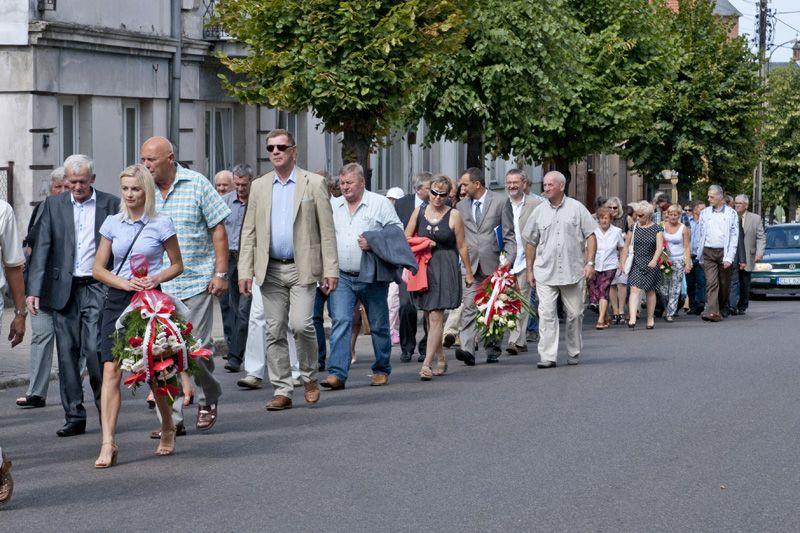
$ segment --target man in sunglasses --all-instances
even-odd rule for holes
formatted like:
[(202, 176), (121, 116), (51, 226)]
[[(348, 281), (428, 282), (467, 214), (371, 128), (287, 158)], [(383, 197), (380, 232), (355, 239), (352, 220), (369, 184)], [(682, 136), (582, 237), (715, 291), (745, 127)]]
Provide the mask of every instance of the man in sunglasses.
[(287, 327), (293, 331), (306, 403), (316, 403), (320, 396), (317, 380), (317, 341), (312, 318), (317, 286), (327, 295), (338, 285), (339, 270), (335, 232), (326, 179), (296, 166), (297, 149), (293, 136), (287, 130), (275, 129), (267, 135), (267, 150), (274, 170), (252, 184), (248, 205), (241, 231), (238, 264), (240, 293), (250, 295), (253, 288), (253, 276), (262, 294), (266, 324), (267, 371), (274, 390), (274, 396), (266, 405), (267, 411), (278, 411), (291, 408), (294, 387), (287, 338)]

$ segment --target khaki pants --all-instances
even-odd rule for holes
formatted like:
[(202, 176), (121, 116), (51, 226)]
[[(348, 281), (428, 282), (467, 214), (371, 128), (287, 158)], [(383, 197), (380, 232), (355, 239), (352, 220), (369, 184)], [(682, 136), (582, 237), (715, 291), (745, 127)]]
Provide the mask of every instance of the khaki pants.
[[(529, 315), (523, 306), (518, 318), (516, 329), (509, 333), (508, 346), (515, 345), (521, 347), (526, 346), (526, 332)], [(519, 288), (519, 293), (525, 298), (525, 302), (530, 304), (530, 286), (527, 280), (526, 272), (524, 270), (516, 275)]]
[(706, 313), (709, 315), (713, 314), (720, 315), (721, 310), (727, 308), (728, 302), (730, 278), (733, 266), (726, 269), (723, 264), (724, 250), (717, 248), (704, 248), (702, 253), (703, 261), (703, 268), (706, 280)]
[(316, 379), (317, 340), (313, 322), (313, 310), (316, 294), (316, 284), (300, 285), (295, 265), (273, 262), (269, 264), (261, 290), (264, 306), (266, 335), (267, 370), (275, 394), (291, 398), (294, 389), (287, 337), (287, 331), (289, 327), (294, 333), (301, 380), (308, 382)]
[(582, 348), (582, 336), (583, 306), (582, 302), (583, 288), (585, 283), (583, 279), (577, 283), (570, 285), (552, 286), (537, 283), (536, 288), (538, 298), (539, 326), (540, 339), (538, 345), (538, 350), (541, 361), (550, 361), (555, 362), (557, 358), (559, 334), (559, 323), (557, 313), (557, 300), (560, 293), (566, 315), (565, 319), (567, 354), (571, 357), (579, 355)]

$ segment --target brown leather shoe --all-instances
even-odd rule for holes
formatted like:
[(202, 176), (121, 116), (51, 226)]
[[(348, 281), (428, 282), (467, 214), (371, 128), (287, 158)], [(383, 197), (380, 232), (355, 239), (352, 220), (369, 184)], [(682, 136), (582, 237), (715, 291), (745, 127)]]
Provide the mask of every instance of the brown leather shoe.
[(320, 386), (329, 390), (340, 390), (345, 388), (345, 382), (333, 375), (329, 375), (326, 379), (319, 383)]
[(317, 403), (320, 398), (320, 390), (318, 384), (316, 380), (312, 380), (304, 383), (304, 390), (305, 388), (304, 397), (306, 402), (312, 404)]
[(374, 373), (371, 379), (371, 386), (383, 386), (388, 384), (388, 375), (381, 373)]
[(201, 431), (206, 431), (211, 429), (215, 424), (217, 417), (217, 404), (211, 404), (209, 405), (198, 405), (198, 413), (196, 425), (196, 428)]
[(279, 411), (293, 408), (292, 407), (292, 400), (286, 396), (280, 395), (275, 395), (266, 405), (266, 411)]
[(12, 466), (12, 462), (7, 457), (4, 452), (0, 460), (0, 508), (10, 500), (13, 493), (13, 479), (10, 472)]
[(715, 313), (711, 313), (707, 315), (707, 319), (705, 320), (712, 322), (719, 322), (723, 320), (723, 317), (719, 314)]

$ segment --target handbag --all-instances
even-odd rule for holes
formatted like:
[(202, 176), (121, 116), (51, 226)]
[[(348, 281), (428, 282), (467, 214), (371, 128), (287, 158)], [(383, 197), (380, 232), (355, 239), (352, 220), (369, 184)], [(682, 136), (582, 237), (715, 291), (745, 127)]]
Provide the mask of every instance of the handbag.
[(120, 264), (115, 273), (118, 276), (122, 268), (129, 256), (136, 241), (143, 230), (147, 223), (144, 223), (140, 228), (135, 235), (133, 239)]
[(627, 276), (629, 274), (632, 268), (634, 253), (634, 249), (635, 231), (638, 224), (635, 224), (633, 228), (633, 233), (628, 251), (628, 252), (624, 266), (624, 272)]

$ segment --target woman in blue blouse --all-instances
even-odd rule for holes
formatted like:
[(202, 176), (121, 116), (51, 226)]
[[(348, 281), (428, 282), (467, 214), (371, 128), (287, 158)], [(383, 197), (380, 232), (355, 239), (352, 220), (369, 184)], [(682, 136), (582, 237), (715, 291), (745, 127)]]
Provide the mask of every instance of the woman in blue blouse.
[[(101, 238), (96, 254), (93, 272), (95, 278), (109, 287), (101, 319), (101, 360), (103, 364), (103, 382), (101, 392), (102, 444), (95, 468), (106, 468), (115, 465), (118, 451), (115, 442), (115, 433), (121, 400), (120, 390), (121, 372), (111, 353), (113, 345), (112, 337), (117, 319), (128, 305), (136, 291), (158, 288), (160, 284), (176, 277), (183, 272), (183, 265), (175, 228), (171, 218), (155, 215), (155, 186), (152, 176), (144, 165), (138, 164), (127, 168), (120, 174), (121, 198), (121, 212), (106, 218), (100, 230)], [(174, 452), (176, 431), (171, 414), (171, 409), (164, 397), (155, 394), (157, 405), (161, 414), (161, 437), (156, 455), (169, 455)], [(148, 261), (148, 275), (140, 278), (132, 277), (129, 258), (134, 255), (143, 255)], [(164, 269), (162, 262), (165, 250), (171, 264)], [(113, 254), (114, 270), (110, 271), (105, 267)]]

